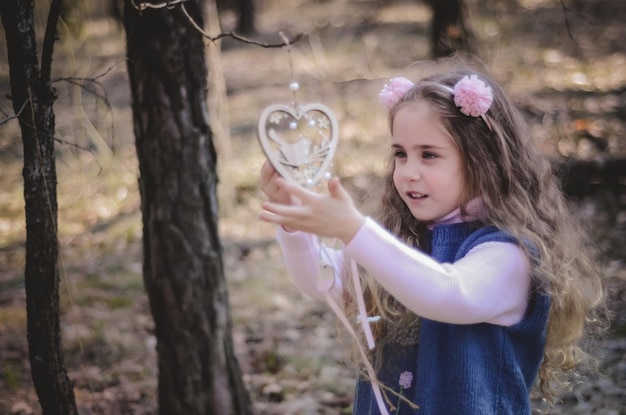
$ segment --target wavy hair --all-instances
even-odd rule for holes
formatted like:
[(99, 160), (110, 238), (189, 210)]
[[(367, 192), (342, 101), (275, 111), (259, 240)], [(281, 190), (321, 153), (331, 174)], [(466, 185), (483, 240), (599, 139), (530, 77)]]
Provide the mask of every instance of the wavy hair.
[[(481, 221), (495, 226), (527, 244), (520, 245), (529, 257), (528, 244), (536, 249), (541, 261), (531, 261), (533, 285), (547, 293), (551, 299), (546, 345), (539, 375), (541, 393), (546, 401), (551, 402), (558, 389), (569, 386), (568, 377), (581, 364), (593, 361), (582, 346), (588, 338), (594, 338), (604, 325), (604, 292), (599, 267), (595, 260), (594, 250), (571, 213), (549, 161), (534, 148), (527, 125), (520, 113), (492, 77), (483, 71), (478, 72), (472, 69), (448, 72), (423, 79), (404, 95), (389, 112), (389, 126), (392, 131), (395, 113), (407, 103), (420, 100), (429, 104), (453, 139), (464, 161), (464, 174), (467, 187), (461, 212), (465, 213), (468, 202), (478, 196), (482, 197), (487, 207)], [(382, 225), (410, 245), (419, 248), (425, 247), (427, 224), (414, 218), (396, 190), (393, 180), (394, 162), (391, 153), (384, 177), (382, 200), (375, 215)], [(377, 350), (382, 350), (396, 328), (416, 317), (394, 299), (371, 278), (364, 275), (365, 287), (364, 292), (370, 315), (381, 315), (386, 324), (374, 326), (378, 344)], [(451, 92), (442, 86), (453, 87), (463, 76), (475, 73), (492, 88), (493, 102), (486, 116), (487, 120), (465, 115), (455, 106)]]

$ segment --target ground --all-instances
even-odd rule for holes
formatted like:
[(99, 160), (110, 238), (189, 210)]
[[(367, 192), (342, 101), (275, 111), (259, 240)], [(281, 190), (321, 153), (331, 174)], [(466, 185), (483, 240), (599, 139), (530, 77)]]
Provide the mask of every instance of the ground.
[[(337, 322), (325, 304), (303, 297), (288, 280), (274, 238), (274, 228), (257, 220), (262, 198), (258, 190), (258, 172), (264, 157), (254, 135), (258, 115), (267, 104), (293, 100), (288, 84), (299, 81), (298, 102), (321, 102), (333, 109), (339, 119), (341, 139), (332, 171), (343, 179), (360, 203), (367, 204), (363, 196), (380, 172), (380, 156), (386, 135), (385, 115), (375, 95), (390, 76), (416, 77), (427, 71), (429, 10), (421, 1), (328, 0), (283, 2), (267, 0), (259, 3), (258, 34), (252, 37), (264, 42), (281, 42), (280, 32), (306, 35), (288, 51), (284, 49), (268, 49), (224, 39), (221, 60), (226, 83), (228, 119), (225, 123), (232, 137), (216, 139), (220, 155), (220, 226), (233, 321), (236, 350), (257, 415), (349, 414), (355, 375), (346, 340), (336, 334)], [(63, 346), (81, 414), (156, 414), (155, 338), (141, 275), (141, 221), (124, 49), (124, 34), (116, 21), (95, 15), (78, 28), (62, 26), (55, 52), (54, 77), (100, 78), (82, 88), (64, 80), (55, 83), (59, 97), (54, 109), (57, 116), (60, 255)], [(550, 156), (600, 159), (624, 156), (626, 61), (625, 30), (626, 2), (531, 0), (481, 2), (470, 0), (468, 4), (479, 56), (524, 112), (538, 147)], [(0, 123), (0, 365), (0, 414), (40, 414), (30, 377), (25, 329), (26, 320), (23, 277), (24, 237), (21, 142), (16, 122)], [(610, 306), (614, 313), (612, 329), (596, 354), (602, 370), (599, 377), (587, 378), (571, 392), (564, 392), (553, 414), (626, 415), (626, 336), (624, 242), (626, 214), (623, 182), (571, 204), (582, 225), (589, 229), (601, 252)], [(0, 108), (6, 115), (12, 114), (5, 46), (0, 43)], [(234, 15), (222, 14), (223, 31), (234, 28)], [(218, 132), (217, 118), (211, 119)]]

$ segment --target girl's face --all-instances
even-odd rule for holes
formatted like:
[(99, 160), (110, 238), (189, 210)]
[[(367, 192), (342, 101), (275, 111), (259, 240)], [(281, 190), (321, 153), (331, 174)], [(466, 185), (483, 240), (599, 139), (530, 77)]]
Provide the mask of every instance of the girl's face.
[(436, 221), (459, 207), (463, 200), (465, 184), (461, 154), (452, 139), (443, 126), (438, 115), (432, 111), (428, 103), (424, 101), (409, 102), (399, 109), (395, 115), (392, 126), (392, 148), (395, 160), (395, 165), (393, 177), (394, 184), (400, 196), (416, 219), (429, 222)]

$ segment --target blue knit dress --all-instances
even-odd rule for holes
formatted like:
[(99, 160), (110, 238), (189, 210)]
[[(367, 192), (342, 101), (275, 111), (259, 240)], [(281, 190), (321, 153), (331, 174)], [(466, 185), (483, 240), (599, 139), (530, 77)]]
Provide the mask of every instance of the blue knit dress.
[[(533, 290), (524, 318), (517, 324), (507, 327), (485, 323), (465, 325), (448, 324), (421, 318), (416, 326), (407, 328), (408, 336), (399, 337), (400, 341), (387, 343), (382, 354), (384, 360), (377, 375), (380, 382), (406, 397), (420, 407), (415, 410), (392, 394), (386, 395), (397, 408), (389, 414), (415, 415), (531, 415), (529, 394), (542, 360), (546, 337), (546, 329), (550, 305), (549, 298), (539, 290)], [(440, 262), (452, 263), (466, 255), (473, 247), (486, 242), (515, 242), (512, 237), (494, 227), (485, 227), (477, 229), (467, 222), (455, 224), (434, 226), (430, 240), (431, 256)], [(371, 384), (368, 380), (360, 379), (357, 384), (353, 411), (353, 415), (380, 415), (373, 393)], [(411, 386), (405, 389), (399, 385), (400, 376), (407, 371), (412, 378)], [(411, 342), (411, 332), (416, 334)]]

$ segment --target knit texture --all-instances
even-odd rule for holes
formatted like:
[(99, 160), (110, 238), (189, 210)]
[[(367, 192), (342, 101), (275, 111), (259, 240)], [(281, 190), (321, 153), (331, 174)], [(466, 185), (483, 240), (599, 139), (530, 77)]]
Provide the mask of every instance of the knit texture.
[[(382, 354), (384, 360), (377, 376), (382, 383), (419, 405), (419, 409), (414, 409), (390, 393), (387, 398), (398, 408), (390, 413), (405, 415), (518, 415), (531, 413), (529, 393), (538, 371), (543, 356), (549, 307), (549, 298), (540, 291), (532, 291), (524, 318), (519, 323), (507, 327), (485, 323), (465, 325), (448, 324), (420, 318), (419, 342), (413, 345), (387, 344)], [(465, 256), (473, 247), (486, 242), (515, 242), (512, 237), (494, 227), (484, 227), (479, 229), (468, 223), (435, 226), (430, 237), (430, 254), (437, 261), (451, 263)], [(370, 382), (361, 378), (357, 384), (353, 413), (357, 415), (380, 415)], [(400, 375), (408, 371), (413, 374), (414, 381), (409, 388), (400, 388)]]

